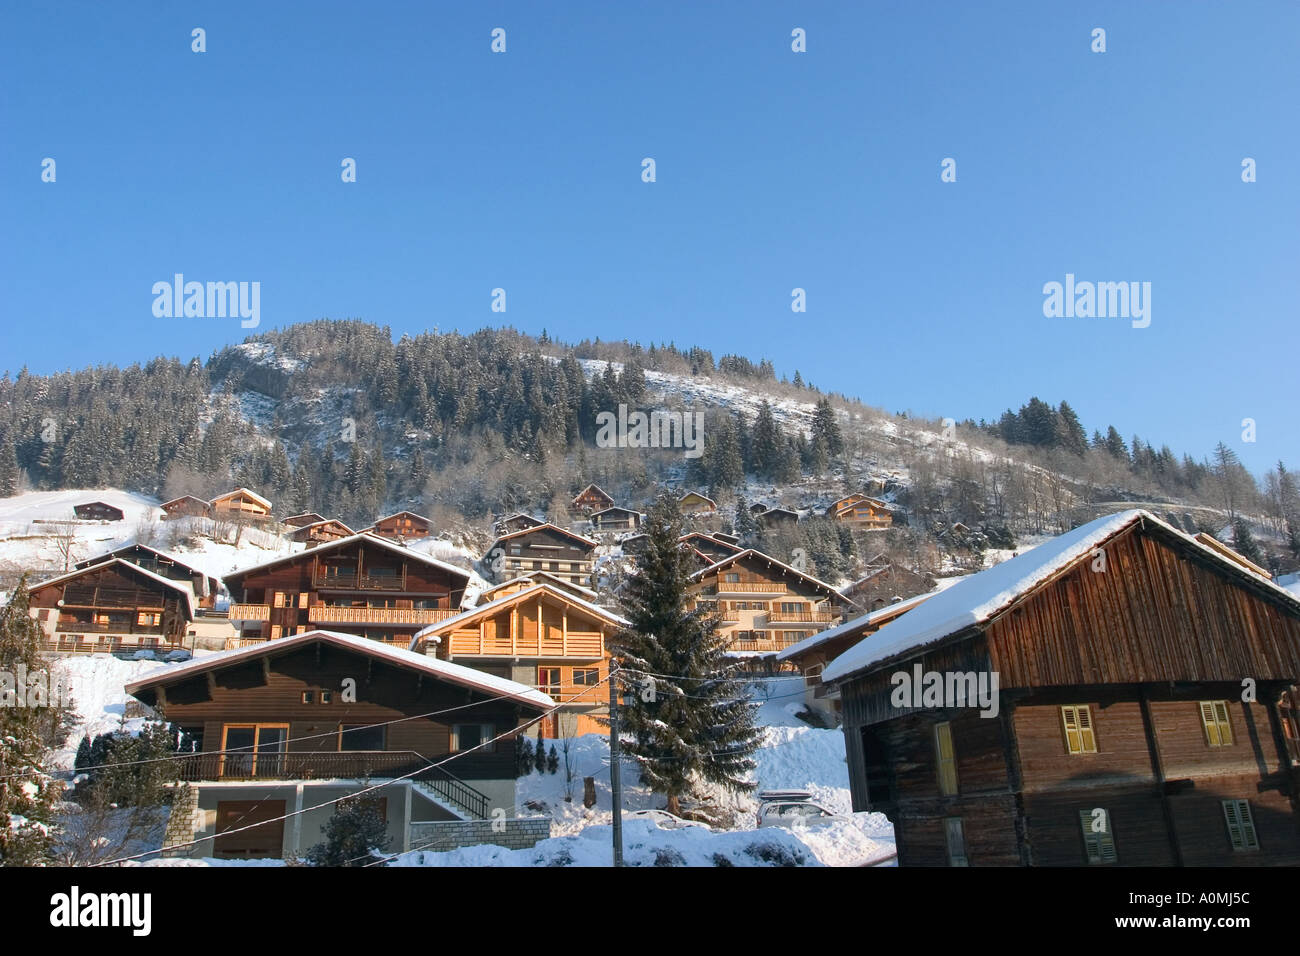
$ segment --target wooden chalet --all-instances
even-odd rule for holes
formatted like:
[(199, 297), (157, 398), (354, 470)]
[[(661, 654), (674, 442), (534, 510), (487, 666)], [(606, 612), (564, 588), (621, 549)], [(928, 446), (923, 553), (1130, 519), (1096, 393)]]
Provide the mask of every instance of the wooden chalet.
[(533, 685), (556, 700), (561, 709), (542, 722), (544, 737), (569, 736), (608, 732), (608, 638), (628, 622), (562, 587), (545, 582), (493, 594), (490, 600), (453, 618), (426, 628), (417, 635), (413, 648), (524, 684)]
[(177, 777), (190, 786), (178, 792), (163, 846), (187, 844), (163, 855), (228, 858), (293, 858), (320, 842), (337, 799), (377, 785), (394, 852), (437, 843), (440, 849), (481, 842), (511, 842), (521, 828), (519, 820), (493, 821), (493, 808), (515, 806), (515, 737), (508, 732), (534, 722), (553, 707), (551, 700), (536, 689), (452, 663), (346, 634), (314, 630), (282, 640), (223, 652), (159, 670), (126, 685), (127, 693), (165, 715), (181, 731), (181, 754), (176, 757)]
[(82, 520), (114, 521), (120, 521), (124, 519), (124, 513), (121, 509), (101, 501), (95, 501), (74, 505), (73, 509), (75, 517)]
[(224, 578), (232, 597), (229, 618), (240, 630), (239, 643), (253, 643), (290, 636), (320, 627), (407, 647), (416, 630), (458, 614), (471, 573), (377, 536), (361, 533), (230, 573)]
[(548, 584), (566, 591), (583, 600), (594, 603), (598, 602), (599, 596), (596, 591), (576, 584), (566, 578), (544, 571), (530, 571), (518, 577), (492, 586), (479, 594), (474, 606), (480, 606), (501, 596), (541, 584)]
[(707, 566), (732, 555), (740, 553), (745, 549), (716, 535), (712, 535), (701, 532), (690, 532), (679, 537), (679, 542), (692, 549), (701, 558), (703, 565)]
[(539, 526), (501, 535), (493, 542), (484, 559), (490, 573), (500, 582), (531, 571), (546, 571), (587, 588), (592, 582), (596, 541), (548, 523)]
[(522, 512), (515, 512), (497, 520), (494, 524), (494, 533), (499, 535), (541, 526), (548, 523)]
[[(824, 668), (821, 679), (839, 686), (854, 809), (882, 811), (893, 821), (900, 865), (1300, 865), (1300, 830), (1297, 826), (1297, 682), (1300, 678), (1300, 600), (1246, 566), (1141, 510), (1103, 517), (951, 586), (861, 641)], [(977, 702), (957, 692), (959, 683), (991, 691)], [(931, 691), (923, 696), (905, 689), (919, 683)]]
[(282, 524), (290, 527), (299, 528), (318, 523), (327, 520), (324, 516), (314, 512), (304, 512), (283, 519)]
[(30, 612), (46, 633), (46, 650), (58, 653), (103, 653), (128, 654), (143, 650), (169, 651), (183, 648), (189, 624), (195, 619), (195, 598), (189, 583), (171, 579), (116, 556), (33, 585), (30, 591)]
[(720, 630), (730, 638), (729, 653), (740, 657), (769, 658), (773, 663), (777, 652), (839, 622), (845, 612), (857, 609), (829, 585), (753, 548), (730, 555), (692, 574), (690, 579), (693, 606), (706, 606), (716, 611), (721, 619)]
[(384, 537), (400, 540), (428, 537), (432, 533), (433, 525), (430, 519), (410, 511), (401, 511), (379, 519), (374, 523), (372, 533)]
[(184, 495), (161, 504), (161, 508), (164, 513), (162, 520), (168, 520), (185, 517), (205, 517), (210, 516), (210, 506), (208, 502), (192, 495)]
[(837, 521), (846, 523), (853, 527), (871, 530), (889, 528), (893, 523), (893, 516), (889, 506), (886, 502), (862, 493), (855, 493), (833, 502), (827, 509), (827, 515)]
[(297, 527), (288, 535), (289, 539), (296, 542), (321, 543), (332, 541), (351, 536), (357, 533), (341, 521), (337, 519), (328, 519)]
[(74, 564), (74, 568), (79, 570), (115, 559), (122, 559), (169, 580), (188, 584), (195, 599), (196, 608), (214, 609), (217, 596), (224, 590), (221, 579), (205, 572), (189, 563), (183, 558), (140, 543), (134, 543)]
[(886, 559), (878, 558), (875, 563), (870, 564), (865, 574), (855, 581), (841, 589), (841, 593), (864, 609), (869, 611), (889, 605), (896, 599), (904, 599), (933, 590), (937, 582), (929, 575), (912, 571)]
[(638, 530), (641, 526), (644, 517), (641, 513), (631, 509), (615, 506), (592, 513), (590, 519), (593, 530), (599, 532), (629, 532)]
[(572, 499), (573, 508), (583, 514), (587, 514), (612, 507), (615, 503), (615, 499), (593, 483), (587, 486)]
[(691, 491), (680, 497), (678, 501), (679, 511), (683, 514), (690, 515), (716, 512), (717, 506), (715, 501), (699, 492)]
[(804, 678), (805, 690), (805, 704), (809, 710), (821, 714), (829, 724), (838, 725), (841, 719), (841, 699), (838, 685), (823, 682), (821, 676), (824, 666), (891, 621), (933, 596), (927, 593), (889, 604), (865, 614), (850, 618), (835, 626), (815, 634), (776, 653), (776, 660), (781, 664), (791, 665), (798, 669)]
[(800, 517), (798, 512), (790, 509), (780, 507), (768, 508), (755, 516), (759, 527), (766, 529), (779, 526), (785, 526), (797, 524)]
[(272, 510), (272, 504), (269, 500), (246, 488), (241, 487), (214, 498), (210, 501), (211, 511), (214, 517), (229, 516), (242, 516), (256, 518), (269, 518)]

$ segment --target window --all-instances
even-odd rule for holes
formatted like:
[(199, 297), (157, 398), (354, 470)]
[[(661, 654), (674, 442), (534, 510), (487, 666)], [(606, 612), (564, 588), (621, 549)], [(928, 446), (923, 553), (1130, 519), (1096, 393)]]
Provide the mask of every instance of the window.
[(277, 608), (283, 608), (285, 605), (285, 593), (276, 591), (273, 598), (273, 606)]
[(314, 691), (310, 690), (304, 690), (301, 695), (301, 702), (305, 704), (311, 704), (314, 700)]
[(161, 614), (156, 612), (138, 612), (137, 617), (137, 624), (141, 626), (158, 626), (161, 621)]
[(937, 773), (940, 793), (944, 795), (953, 795), (957, 793), (958, 787), (955, 756), (951, 732), (950, 722), (942, 722), (935, 725), (935, 742)]
[(320, 690), (320, 703), (324, 704), (328, 704), (332, 703), (332, 690)]
[(1064, 733), (1068, 752), (1074, 754), (1097, 753), (1096, 739), (1089, 705), (1073, 705), (1061, 707)]
[(309, 592), (300, 592), (298, 596), (298, 607), (301, 609), (308, 607)]
[(1260, 849), (1251, 811), (1249, 801), (1242, 799), (1229, 799), (1222, 802), (1231, 847), (1235, 851), (1250, 851)]
[(740, 575), (737, 573), (725, 573), (722, 580), (726, 583), (739, 583), (740, 579)]
[(573, 668), (573, 684), (580, 686), (593, 686), (597, 684), (599, 680), (599, 672), (597, 668)]
[(1200, 701), (1199, 706), (1202, 720), (1206, 735), (1208, 746), (1213, 747), (1228, 746), (1232, 745), (1233, 741), (1228, 710), (1228, 704), (1226, 700), (1217, 701)]
[(548, 693), (559, 690), (561, 683), (561, 672), (559, 667), (538, 667), (538, 689)]
[(949, 866), (969, 866), (966, 854), (963, 826), (960, 818), (950, 817), (944, 820)]
[(381, 751), (385, 749), (385, 726), (355, 725), (340, 725), (339, 738), (339, 751)]
[(453, 749), (457, 752), (464, 752), (478, 747), (480, 753), (495, 753), (496, 743), (492, 742), (480, 747), (485, 741), (489, 741), (495, 736), (492, 725), (484, 724), (455, 724), (453, 730)]
[(781, 602), (780, 609), (782, 613), (790, 614), (799, 613), (805, 610), (802, 605), (796, 602)]
[(1079, 810), (1079, 817), (1084, 844), (1086, 861), (1090, 864), (1103, 864), (1115, 862), (1117, 858), (1113, 840), (1110, 817), (1107, 810)]
[(285, 752), (289, 729), (289, 724), (237, 724), (223, 726), (222, 757), (222, 776), (277, 776), (280, 772), (281, 756)]
[(756, 634), (758, 632), (748, 631), (739, 631), (736, 635), (737, 639), (743, 641), (752, 641), (757, 639)]

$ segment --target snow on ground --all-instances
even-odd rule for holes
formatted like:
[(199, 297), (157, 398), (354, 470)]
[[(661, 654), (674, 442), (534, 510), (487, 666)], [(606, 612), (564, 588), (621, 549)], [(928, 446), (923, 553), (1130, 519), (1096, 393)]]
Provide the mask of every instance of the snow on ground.
[(1293, 573), (1279, 576), (1276, 583), (1283, 588), (1300, 599), (1300, 573)]
[(79, 717), (77, 727), (56, 755), (56, 766), (62, 769), (71, 769), (79, 743), (83, 737), (107, 733), (123, 727), (123, 715), (128, 696), (125, 692), (124, 685), (158, 668), (170, 666), (157, 661), (139, 660), (122, 660), (106, 653), (61, 659), (55, 663), (56, 670), (68, 681), (75, 710)]

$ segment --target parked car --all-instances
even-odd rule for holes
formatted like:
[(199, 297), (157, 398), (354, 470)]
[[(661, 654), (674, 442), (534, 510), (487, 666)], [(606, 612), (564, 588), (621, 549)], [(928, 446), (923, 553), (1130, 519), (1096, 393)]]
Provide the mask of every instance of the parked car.
[(649, 820), (662, 829), (702, 828), (707, 830), (711, 829), (707, 824), (691, 820), (687, 820), (661, 809), (648, 809), (628, 812), (624, 814), (625, 818)]
[(826, 808), (810, 801), (792, 800), (788, 801), (769, 801), (761, 803), (758, 811), (757, 827), (780, 826), (791, 828), (830, 824), (845, 819)]

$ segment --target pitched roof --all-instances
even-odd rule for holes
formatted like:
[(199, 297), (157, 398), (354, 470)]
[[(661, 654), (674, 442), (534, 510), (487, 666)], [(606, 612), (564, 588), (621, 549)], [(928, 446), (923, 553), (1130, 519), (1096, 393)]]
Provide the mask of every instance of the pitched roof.
[(409, 510), (401, 510), (389, 515), (376, 519), (373, 526), (377, 526), (378, 524), (391, 518), (395, 518), (404, 515), (408, 515), (421, 520), (432, 526), (432, 520), (424, 516)]
[(785, 571), (829, 592), (847, 604), (857, 606), (854, 602), (847, 598), (832, 586), (814, 577), (796, 569), (758, 550), (750, 548), (728, 556), (690, 575), (690, 580), (696, 580), (708, 574), (722, 569), (735, 562), (752, 558), (778, 566)]
[(715, 507), (716, 507), (716, 502), (708, 496), (696, 491), (688, 491), (677, 500), (679, 504), (683, 502), (688, 498), (693, 496), (707, 502)]
[(137, 541), (122, 546), (112, 550), (76, 563), (73, 568), (81, 569), (110, 560), (125, 552), (138, 548), (148, 551), (157, 556), (172, 562), (192, 574), (199, 574), (215, 580), (220, 580), (218, 575), (209, 573), (193, 565), (181, 557), (174, 554)]
[(595, 518), (611, 512), (620, 512), (640, 516), (641, 512), (621, 506), (612, 506), (601, 510), (593, 512), (590, 517)]
[(628, 627), (628, 621), (604, 608), (580, 598), (571, 593), (548, 583), (537, 583), (530, 587), (467, 610), (455, 616), (430, 625), (416, 632), (412, 639), (412, 643), (426, 636), (446, 634), (478, 617), (492, 614), (512, 604), (533, 598), (542, 593), (547, 593), (567, 603), (579, 607), (617, 627)]
[(325, 630), (313, 630), (199, 658), (183, 664), (168, 666), (125, 685), (126, 693), (134, 695), (141, 690), (214, 670), (231, 666), (269, 654), (278, 654), (305, 644), (320, 642), (342, 647), (450, 682), (474, 689), (495, 697), (507, 697), (540, 710), (548, 710), (556, 706), (551, 697), (526, 685), (474, 669), (386, 644), (372, 639)]
[(597, 542), (548, 522), (539, 525), (501, 535), (493, 542), (493, 546), (500, 542), (527, 535), (533, 534), (542, 530), (550, 529), (593, 548), (597, 547)]
[(29, 590), (60, 584), (72, 579), (97, 570), (101, 570), (110, 565), (120, 565), (153, 581), (179, 593), (184, 597), (191, 621), (195, 614), (195, 598), (193, 590), (188, 583), (169, 579), (122, 558), (112, 558), (108, 560), (99, 561), (43, 581), (33, 584)]
[(472, 575), (469, 571), (441, 561), (388, 540), (380, 536), (363, 531), (350, 536), (323, 543), (317, 546), (229, 572), (225, 577), (228, 582), (239, 579), (252, 572), (262, 570), (281, 564), (300, 560), (304, 557), (341, 548), (358, 541), (378, 545), (396, 554), (433, 566), (462, 578), (468, 583)]
[(729, 549), (733, 553), (741, 553), (745, 549), (736, 544), (708, 534), (704, 532), (693, 531), (682, 535), (677, 539), (681, 543), (685, 543), (689, 544), (691, 539), (698, 537), (721, 546), (725, 549)]
[(614, 501), (613, 497), (606, 492), (594, 483), (590, 483), (575, 496), (573, 500), (575, 502), (589, 491), (594, 491), (607, 500)]
[(836, 626), (812, 635), (779, 651), (776, 655), (778, 660), (787, 660), (801, 655), (827, 642), (860, 630), (872, 629), (908, 611), (934, 596), (939, 592), (929, 592), (905, 600), (884, 606), (866, 614), (847, 620)]
[(244, 487), (239, 487), (231, 491), (217, 496), (211, 499), (211, 504), (242, 494), (252, 499), (269, 510), (273, 507), (271, 501)]
[(1251, 572), (1240, 563), (1180, 531), (1145, 510), (1132, 510), (1098, 518), (1006, 561), (957, 582), (921, 606), (882, 628), (873, 639), (861, 642), (827, 665), (822, 675), (824, 681), (837, 680), (904, 653), (915, 651), (965, 630), (984, 624), (1057, 574), (1088, 557), (1105, 542), (1133, 526), (1148, 523), (1173, 537), (1181, 544), (1211, 559), (1217, 566), (1258, 587), (1300, 611), (1300, 600), (1269, 580)]
[(478, 593), (480, 599), (511, 585), (522, 583), (540, 583), (537, 578), (544, 578), (549, 582), (562, 589), (566, 589), (596, 598), (598, 595), (596, 591), (573, 583), (550, 572), (539, 570), (533, 570), (522, 573), (516, 577), (491, 586)]
[(171, 505), (182, 503), (188, 501), (194, 501), (206, 505), (209, 503), (205, 500), (189, 494), (185, 494), (165, 502), (161, 503), (160, 507), (164, 509)]

